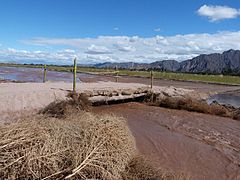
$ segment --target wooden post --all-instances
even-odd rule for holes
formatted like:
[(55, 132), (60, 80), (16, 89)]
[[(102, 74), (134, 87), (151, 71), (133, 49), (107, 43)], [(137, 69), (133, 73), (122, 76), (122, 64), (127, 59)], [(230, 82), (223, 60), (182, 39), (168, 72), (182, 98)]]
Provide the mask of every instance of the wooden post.
[(119, 82), (118, 70), (116, 73), (116, 82)]
[(115, 74), (116, 82), (118, 82), (118, 77), (119, 79), (118, 74), (118, 69), (117, 64), (115, 68), (116, 72)]
[(76, 79), (77, 65), (77, 60), (75, 57), (74, 61), (73, 72), (73, 93), (76, 93)]
[(153, 71), (151, 69), (150, 73), (151, 83), (151, 90), (153, 87), (153, 79), (154, 81)]
[(46, 72), (47, 70), (46, 65), (45, 63), (44, 68), (43, 81), (44, 84), (46, 81)]

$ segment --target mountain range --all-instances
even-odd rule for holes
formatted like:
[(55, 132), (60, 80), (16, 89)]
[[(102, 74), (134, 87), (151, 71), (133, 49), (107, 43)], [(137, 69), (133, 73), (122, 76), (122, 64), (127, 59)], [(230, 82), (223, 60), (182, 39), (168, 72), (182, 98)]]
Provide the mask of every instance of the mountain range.
[(136, 63), (132, 62), (116, 63), (109, 62), (101, 63), (93, 65), (94, 67), (99, 68), (113, 68), (126, 69), (143, 70), (147, 70), (152, 69), (162, 71), (178, 72), (197, 73), (222, 74), (225, 74), (240, 75), (240, 50), (235, 50), (231, 49), (222, 53), (204, 54), (202, 54), (194, 58), (179, 62), (175, 60), (168, 60), (156, 61), (152, 63)]

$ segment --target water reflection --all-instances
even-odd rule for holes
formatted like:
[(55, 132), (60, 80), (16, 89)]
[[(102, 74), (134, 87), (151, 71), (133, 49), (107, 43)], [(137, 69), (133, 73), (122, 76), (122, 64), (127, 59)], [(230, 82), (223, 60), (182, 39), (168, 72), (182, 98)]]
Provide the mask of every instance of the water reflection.
[(226, 105), (230, 105), (236, 108), (239, 108), (240, 106), (240, 96), (236, 94), (232, 93), (228, 93), (224, 94), (224, 93), (222, 94), (218, 94), (214, 95), (207, 100), (208, 103), (210, 104), (215, 101), (219, 103), (219, 104)]
[[(29, 82), (42, 82), (43, 80), (43, 69), (39, 68), (28, 68), (6, 67), (0, 67), (0, 79), (4, 79), (11, 80)], [(71, 72), (63, 72), (51, 71), (47, 71), (47, 81), (57, 81), (72, 82), (72, 77), (73, 77)], [(89, 76), (88, 74), (80, 73), (77, 74), (77, 79), (78, 83), (80, 81), (79, 78)]]

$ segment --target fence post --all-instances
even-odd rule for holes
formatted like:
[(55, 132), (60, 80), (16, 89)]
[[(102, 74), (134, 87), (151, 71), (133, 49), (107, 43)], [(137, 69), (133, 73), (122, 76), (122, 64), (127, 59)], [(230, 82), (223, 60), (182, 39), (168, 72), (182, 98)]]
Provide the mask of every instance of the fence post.
[(77, 65), (77, 60), (78, 59), (74, 58), (74, 62), (73, 71), (73, 93), (76, 93), (76, 79)]
[(116, 72), (115, 74), (116, 80), (117, 83), (119, 81), (118, 77), (119, 78), (118, 74), (119, 76), (117, 64), (115, 68)]
[(43, 81), (44, 84), (46, 81), (46, 74), (47, 68), (45, 63), (44, 68)]
[(151, 90), (153, 87), (153, 79), (154, 81), (153, 71), (151, 69), (150, 74), (151, 78), (150, 76), (151, 79)]
[(116, 82), (119, 82), (118, 70), (116, 73)]

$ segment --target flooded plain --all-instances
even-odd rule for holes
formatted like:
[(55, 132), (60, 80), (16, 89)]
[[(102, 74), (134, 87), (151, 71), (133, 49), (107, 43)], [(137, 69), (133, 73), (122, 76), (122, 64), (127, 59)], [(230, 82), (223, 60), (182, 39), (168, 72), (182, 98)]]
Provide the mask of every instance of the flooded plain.
[[(33, 68), (13, 67), (1, 67), (0, 65), (0, 79), (5, 80), (19, 81), (26, 82), (43, 82), (43, 69), (39, 68)], [(73, 76), (71, 72), (63, 72), (51, 71), (47, 71), (47, 81), (57, 81), (72, 82)], [(77, 81), (80, 81), (80, 78), (90, 76), (87, 74), (81, 73), (77, 73)]]

